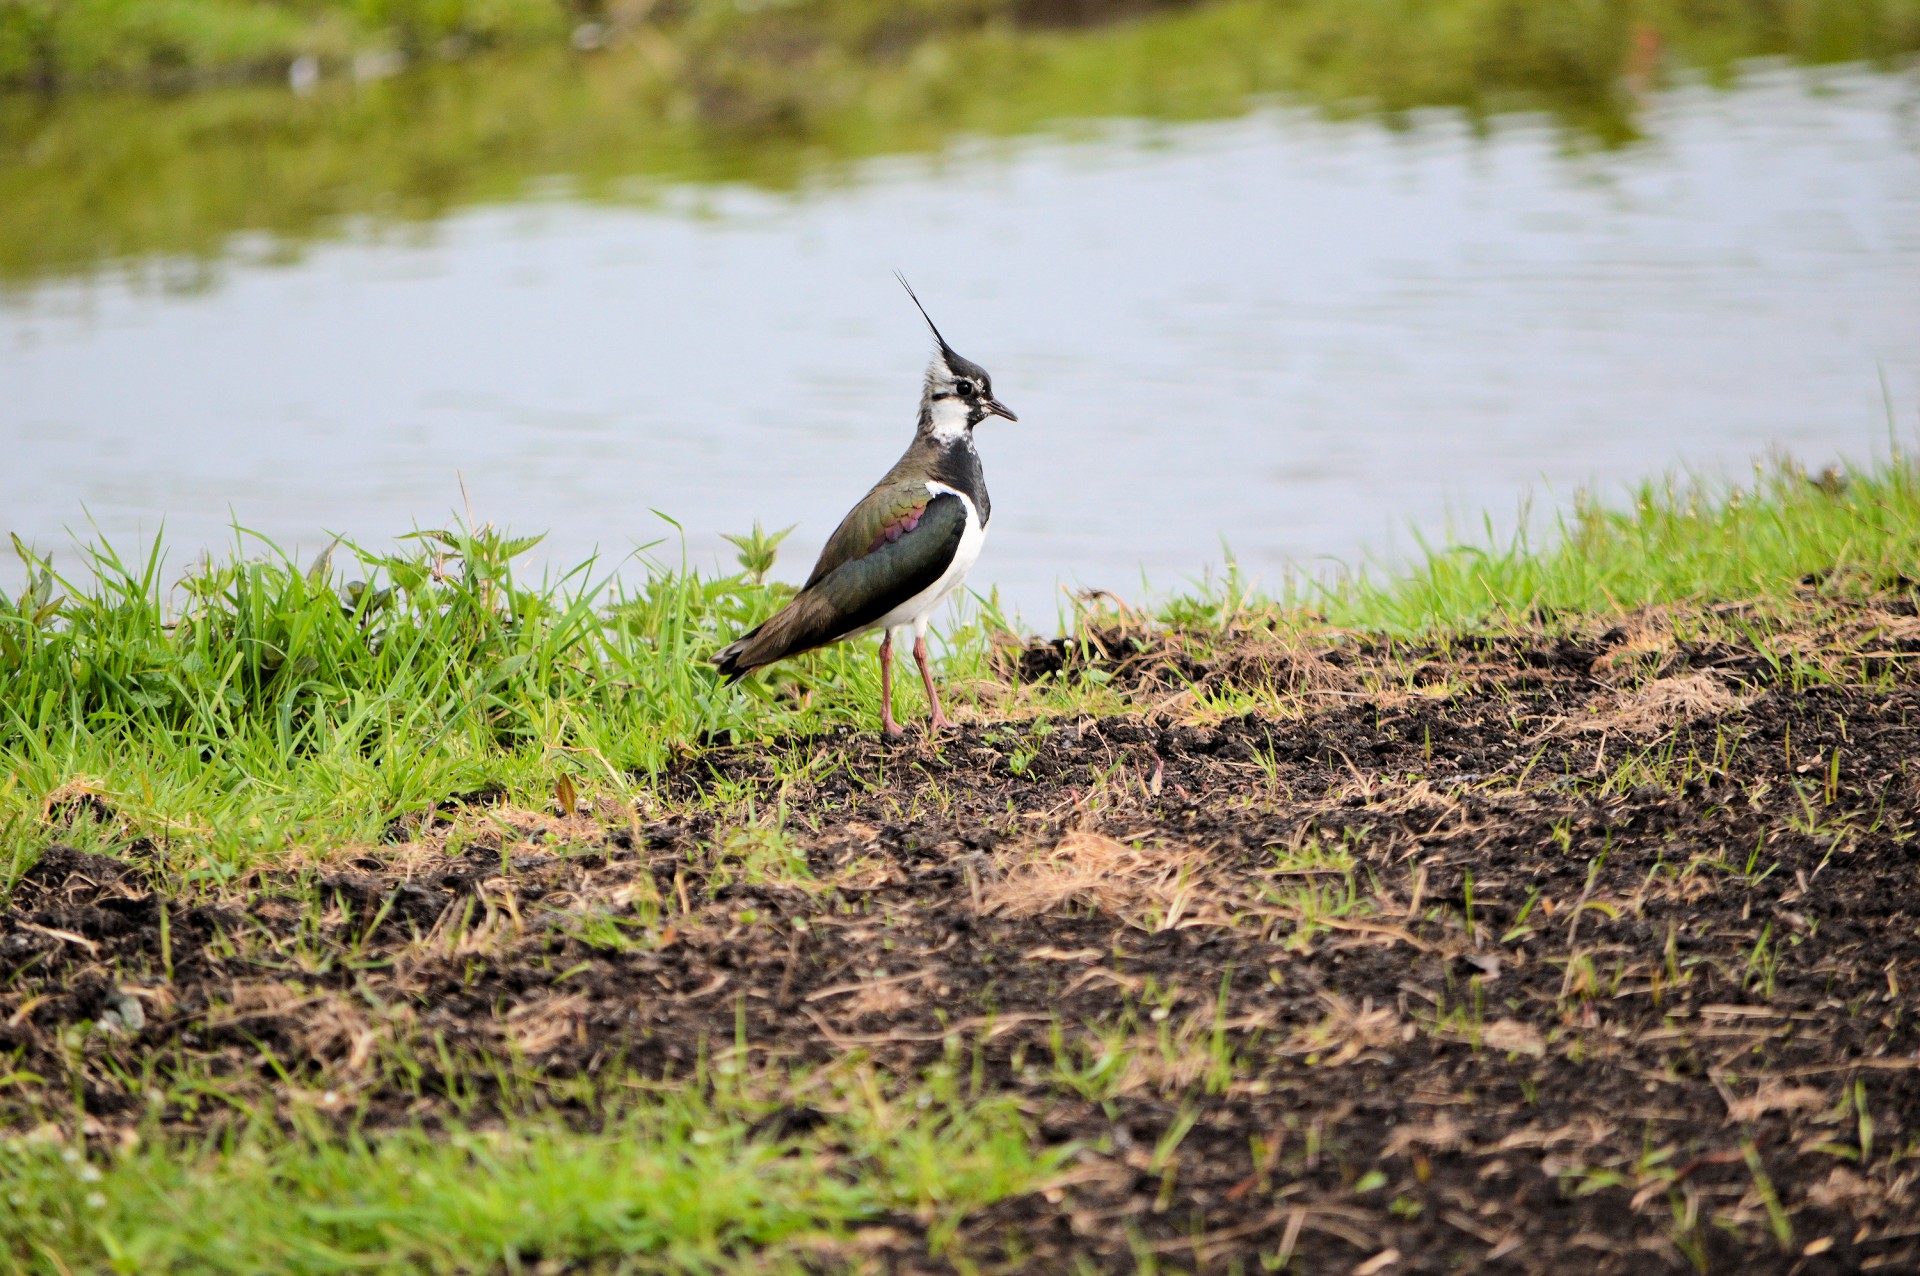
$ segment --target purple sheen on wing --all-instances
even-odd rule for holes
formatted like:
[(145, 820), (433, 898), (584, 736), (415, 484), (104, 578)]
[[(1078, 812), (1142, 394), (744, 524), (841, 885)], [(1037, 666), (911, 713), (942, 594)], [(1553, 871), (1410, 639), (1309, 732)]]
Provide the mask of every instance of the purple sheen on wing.
[(884, 544), (897, 542), (903, 535), (916, 529), (925, 512), (925, 505), (912, 508), (900, 518), (884, 527), (874, 538), (866, 552), (871, 553), (877, 550)]

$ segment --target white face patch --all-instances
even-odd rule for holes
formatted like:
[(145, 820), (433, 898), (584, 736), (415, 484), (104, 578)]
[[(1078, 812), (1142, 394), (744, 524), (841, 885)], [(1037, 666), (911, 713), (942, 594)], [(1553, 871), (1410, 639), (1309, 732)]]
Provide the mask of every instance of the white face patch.
[(927, 415), (929, 433), (936, 441), (947, 442), (967, 434), (969, 411), (967, 403), (957, 395), (954, 384), (957, 379), (942, 357), (936, 356), (928, 367), (923, 394), (923, 409)]
[(976, 411), (969, 398), (961, 396), (958, 386), (964, 381), (975, 396), (986, 391), (984, 377), (976, 374), (956, 372), (941, 355), (936, 355), (928, 367), (923, 388), (922, 410), (925, 416), (926, 431), (934, 440), (944, 443), (963, 437), (970, 437), (970, 421)]
[(967, 435), (970, 412), (968, 404), (956, 395), (933, 400), (929, 408), (930, 434), (937, 440), (946, 441)]

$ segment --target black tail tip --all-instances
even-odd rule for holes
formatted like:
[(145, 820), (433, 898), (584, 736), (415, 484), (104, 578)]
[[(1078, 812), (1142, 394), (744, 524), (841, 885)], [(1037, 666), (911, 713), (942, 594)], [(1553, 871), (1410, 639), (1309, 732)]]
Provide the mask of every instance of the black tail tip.
[(763, 625), (751, 630), (720, 650), (711, 657), (711, 662), (718, 670), (728, 684), (739, 681), (767, 662), (763, 660), (748, 665), (744, 659), (752, 642), (762, 632)]
[(744, 678), (751, 670), (740, 663), (738, 652), (730, 648), (713, 655), (711, 662), (722, 676), (725, 683), (730, 685)]

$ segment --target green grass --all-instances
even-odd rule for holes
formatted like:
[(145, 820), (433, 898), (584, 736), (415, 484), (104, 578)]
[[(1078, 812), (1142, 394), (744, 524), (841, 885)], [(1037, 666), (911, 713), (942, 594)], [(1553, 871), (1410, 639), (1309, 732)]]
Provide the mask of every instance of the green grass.
[[(484, 528), (423, 533), (390, 553), (343, 544), (303, 565), (245, 538), (231, 560), (170, 570), (158, 544), (134, 559), (94, 546), (63, 574), (30, 553), (25, 591), (0, 607), (0, 841), (9, 887), (52, 840), (150, 863), (176, 899), (299, 856), (324, 862), (377, 839), (390, 820), (477, 788), (550, 809), (556, 790), (627, 813), (662, 800), (654, 777), (722, 732), (748, 742), (843, 725), (873, 730), (878, 686), (870, 643), (827, 650), (729, 688), (704, 657), (780, 602), (784, 587), (760, 583), (765, 541), (746, 537), (753, 570), (712, 578), (679, 566), (613, 581), (605, 563), (534, 581), (514, 573), (535, 542)], [(140, 1138), (86, 1148), (86, 1098), (0, 1140), (0, 1254), (11, 1270), (157, 1272), (532, 1271), (548, 1260), (598, 1270), (816, 1270), (858, 1266), (860, 1229), (909, 1216), (937, 1253), (954, 1226), (992, 1202), (1043, 1188), (1073, 1150), (1044, 1148), (1012, 1098), (980, 1094), (958, 1054), (918, 1075), (886, 1075), (858, 1048), (813, 1074), (777, 1072), (720, 1049), (677, 1082), (645, 1084), (617, 1060), (562, 1079), (511, 1056), (462, 1062), (427, 1030), (393, 1036), (370, 1066), (442, 1099), (431, 1127), (299, 1089), (266, 1046), (239, 1072), (184, 1060), (107, 1086), (144, 1104)], [(1819, 481), (1779, 466), (1742, 491), (1652, 482), (1619, 509), (1580, 504), (1551, 543), (1437, 549), (1408, 574), (1347, 577), (1266, 598), (1230, 571), (1218, 588), (1164, 603), (1157, 620), (1206, 640), (1343, 628), (1430, 634), (1601, 623), (1638, 606), (1879, 592), (1920, 561), (1920, 469), (1902, 455)], [(1219, 1013), (1130, 1038), (1052, 1038), (1051, 1064), (1062, 1087), (1098, 1099), (1132, 1066), (1219, 1084), (1234, 1071)], [(1120, 704), (1099, 682), (1045, 682), (1014, 700), (992, 652), (998, 620), (986, 608), (949, 633), (945, 672), (959, 701), (997, 691), (1021, 714), (1097, 713)], [(1362, 910), (1348, 852), (1316, 842), (1279, 849), (1274, 915), (1301, 935)], [(764, 823), (719, 790), (713, 842), (740, 881), (804, 876), (778, 819)], [(223, 951), (241, 972), (305, 970), (295, 936), (270, 952), (247, 950), (244, 926)], [(77, 1076), (114, 1058), (98, 1021), (63, 1026)], [(794, 1136), (755, 1136), (758, 1119), (795, 1103), (820, 1113), (820, 1125)], [(1756, 987), (1770, 983), (1777, 952), (1766, 946), (1747, 962)], [(1153, 1157), (1165, 1169), (1187, 1129), (1177, 1120)], [(610, 917), (593, 942), (617, 950), (630, 941)], [(1484, 908), (1472, 885), (1440, 910)], [(0, 1067), (0, 1094), (31, 1082)], [(315, 885), (303, 905), (317, 915), (329, 906)], [(803, 749), (781, 765), (814, 765)]]
[[(557, 786), (629, 807), (668, 762), (717, 738), (764, 739), (876, 722), (879, 680), (870, 642), (828, 648), (731, 687), (721, 684), (706, 657), (779, 604), (786, 587), (668, 567), (619, 578), (595, 562), (553, 579), (521, 580), (513, 564), (537, 542), (484, 529), (428, 533), (387, 554), (341, 545), (315, 564), (296, 564), (272, 549), (172, 573), (157, 542), (135, 560), (88, 546), (80, 570), (61, 573), (30, 553), (31, 583), (0, 609), (0, 867), (7, 883), (32, 864), (54, 825), (83, 848), (122, 854), (132, 844), (185, 881), (219, 882), (305, 847), (324, 855), (377, 840), (388, 822), (457, 794), (496, 789), (532, 806), (550, 806)], [(1437, 548), (1403, 576), (1358, 575), (1262, 597), (1231, 571), (1215, 589), (1166, 601), (1161, 621), (1214, 633), (1260, 623), (1295, 629), (1321, 624), (1404, 633), (1456, 630), (1567, 613), (1598, 615), (1659, 603), (1783, 595), (1811, 576), (1826, 590), (1871, 590), (1920, 562), (1920, 477), (1905, 457), (1822, 482), (1779, 468), (1741, 492), (1672, 483), (1649, 483), (1622, 509), (1580, 504), (1551, 544)], [(944, 674), (963, 703), (971, 685), (996, 683), (992, 637), (1005, 624), (987, 607), (948, 633)], [(1026, 713), (1101, 711), (1115, 704), (1096, 682), (1048, 683), (1027, 691)], [(59, 810), (81, 791), (100, 798), (113, 819), (61, 821)], [(917, 690), (900, 680), (909, 715)]]
[[(783, 587), (660, 567), (627, 584), (592, 562), (554, 579), (520, 580), (513, 563), (538, 541), (485, 529), (430, 532), (389, 554), (339, 547), (304, 567), (243, 534), (232, 560), (170, 572), (157, 541), (136, 558), (87, 545), (79, 571), (64, 575), (16, 543), (31, 577), (23, 593), (0, 608), (0, 766), (0, 880), (10, 884), (42, 846), (50, 807), (66, 792), (91, 791), (112, 806), (116, 820), (69, 830), (82, 848), (115, 850), (134, 840), (185, 882), (219, 882), (301, 847), (334, 848), (377, 840), (387, 821), (458, 794), (499, 789), (545, 806), (563, 779), (579, 793), (625, 803), (674, 756), (718, 737), (754, 738), (878, 720), (878, 676), (870, 643), (829, 649), (735, 688), (722, 686), (707, 657), (779, 604)], [(979, 623), (952, 632), (952, 673), (983, 676), (990, 653)]]
[(528, 1271), (544, 1260), (586, 1262), (619, 1271), (816, 1270), (851, 1226), (896, 1211), (914, 1215), (933, 1228), (1012, 1193), (1034, 1190), (1059, 1166), (1059, 1153), (1037, 1150), (1011, 1103), (996, 1099), (967, 1103), (939, 1079), (888, 1104), (851, 1097), (809, 1134), (777, 1140), (751, 1135), (754, 1105), (692, 1084), (628, 1106), (587, 1131), (535, 1117), (494, 1128), (404, 1129), (372, 1137), (336, 1132), (294, 1111), (292, 1131), (268, 1123), (231, 1130), (202, 1143), (160, 1136), (92, 1158), (46, 1134), (0, 1143), (0, 1254), (11, 1271), (287, 1273)]
[(1386, 578), (1361, 576), (1333, 588), (1324, 598), (1325, 613), (1342, 624), (1407, 632), (1481, 625), (1495, 618), (1549, 617), (1561, 612), (1603, 614), (1661, 603), (1718, 601), (1779, 594), (1802, 584), (1848, 593), (1884, 587), (1920, 564), (1920, 477), (1908, 459), (1860, 471), (1831, 471), (1813, 480), (1791, 464), (1758, 470), (1753, 487), (1729, 492), (1698, 482), (1652, 482), (1641, 485), (1626, 505), (1612, 509), (1582, 497), (1543, 546), (1523, 533), (1504, 543), (1431, 547), (1411, 574)]

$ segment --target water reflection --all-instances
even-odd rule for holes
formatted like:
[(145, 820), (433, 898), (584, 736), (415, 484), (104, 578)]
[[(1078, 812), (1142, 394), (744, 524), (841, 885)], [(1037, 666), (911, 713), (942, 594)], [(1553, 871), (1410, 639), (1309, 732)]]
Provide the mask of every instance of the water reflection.
[(1536, 111), (1556, 121), (1570, 147), (1621, 146), (1643, 135), (1650, 90), (1696, 73), (1731, 84), (1743, 61), (1766, 55), (1812, 64), (1852, 61), (1895, 65), (1920, 48), (1920, 7), (1839, 0), (1669, 6), (1473, 0), (1220, 0), (1076, 32), (1017, 26), (1108, 6), (1041, 0), (979, 7), (1004, 17), (967, 30), (963, 6), (931, 6), (904, 24), (890, 6), (827, 3), (812, 5), (696, 5), (677, 27), (639, 26), (602, 55), (524, 54), (417, 67), (396, 78), (357, 85), (335, 74), (306, 96), (260, 86), (165, 97), (96, 93), (48, 99), (0, 92), (0, 288), (116, 266), (168, 288), (205, 286), (226, 253), (287, 258), (309, 239), (428, 221), (462, 207), (518, 200), (556, 182), (577, 198), (643, 203), (687, 183), (741, 183), (781, 192), (858, 179), (867, 160), (891, 154), (936, 154), (953, 141), (1071, 130), (1063, 121), (1123, 118), (1186, 121), (1240, 116), (1266, 95), (1340, 117), (1371, 115), (1391, 127), (1412, 127), (1423, 110), (1446, 109), (1484, 129), (1503, 112)]
[(1678, 89), (1648, 106), (1652, 141), (1623, 151), (1568, 153), (1563, 131), (1523, 116), (1481, 133), (1458, 116), (1418, 117), (1404, 132), (1272, 106), (1224, 123), (1105, 125), (1073, 140), (983, 141), (862, 166), (854, 182), (794, 198), (737, 182), (667, 187), (644, 209), (557, 197), (455, 213), (425, 233), (362, 232), (310, 251), (298, 265), (232, 264), (218, 289), (173, 296), (115, 280), (38, 286), (0, 312), (3, 521), (41, 544), (58, 545), (84, 508), (115, 538), (166, 526), (178, 546), (218, 543), (228, 514), (279, 539), (317, 545), (323, 530), (380, 538), (460, 504), (459, 473), (481, 518), (552, 531), (556, 562), (669, 533), (652, 509), (682, 520), (696, 558), (719, 557), (721, 532), (799, 523), (777, 575), (797, 578), (841, 512), (905, 443), (925, 339), (889, 274), (903, 267), (960, 350), (988, 365), (1023, 421), (983, 438), (997, 522), (978, 575), (1044, 623), (1062, 579), (1135, 592), (1141, 570), (1165, 585), (1220, 557), (1221, 535), (1255, 571), (1391, 545), (1409, 522), (1436, 527), (1450, 510), (1506, 509), (1528, 483), (1629, 480), (1678, 462), (1735, 467), (1770, 445), (1819, 461), (1885, 438), (1882, 378), (1908, 428), (1920, 395), (1920, 168), (1911, 130), (1913, 82), (1897, 75), (1753, 70), (1735, 92)]

